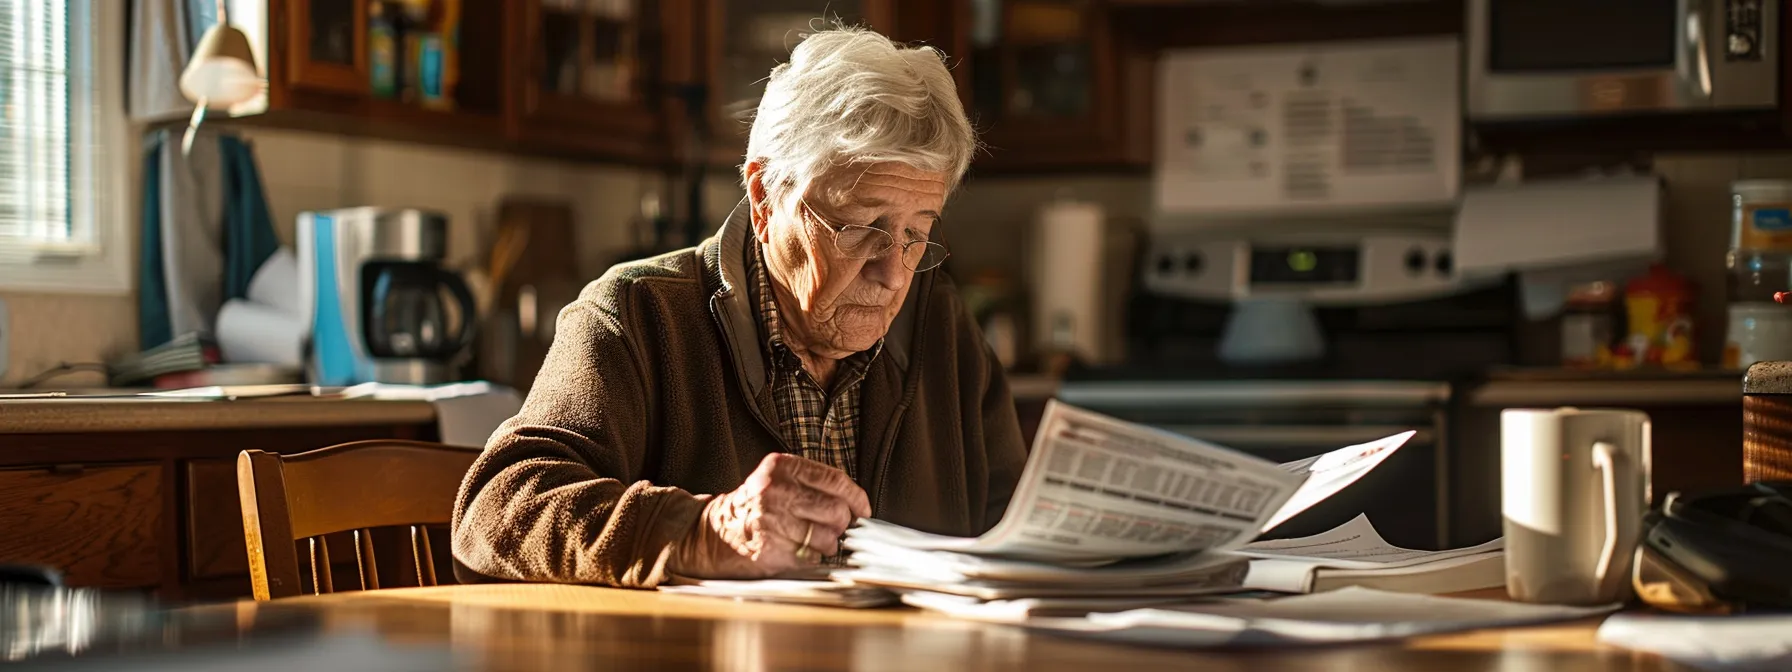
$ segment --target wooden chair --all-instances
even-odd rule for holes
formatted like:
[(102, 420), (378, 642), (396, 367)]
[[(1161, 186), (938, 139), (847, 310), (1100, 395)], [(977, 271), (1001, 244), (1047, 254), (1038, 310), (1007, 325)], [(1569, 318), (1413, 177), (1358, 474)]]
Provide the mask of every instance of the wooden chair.
[(380, 588), (372, 532), (374, 528), (409, 527), (412, 560), (418, 585), (436, 585), (436, 573), (426, 525), (448, 525), (458, 485), (480, 451), (414, 441), (380, 440), (347, 443), (288, 456), (257, 450), (244, 450), (237, 459), (237, 478), (254, 599), (263, 600), (302, 594), (297, 542), (306, 541), (309, 558), (311, 585), (317, 594), (334, 592), (329, 546), (324, 536), (351, 531), (361, 589), (371, 590)]

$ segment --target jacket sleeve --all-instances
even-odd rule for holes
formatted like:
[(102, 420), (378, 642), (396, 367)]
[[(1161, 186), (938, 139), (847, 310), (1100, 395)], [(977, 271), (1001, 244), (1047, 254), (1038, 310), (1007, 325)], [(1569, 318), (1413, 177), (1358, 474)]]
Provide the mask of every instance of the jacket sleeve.
[(452, 525), (452, 553), (458, 562), (474, 572), (502, 580), (603, 584), (624, 587), (652, 587), (664, 579), (672, 547), (696, 522), (706, 498), (642, 480), (643, 465), (649, 462), (648, 399), (639, 357), (614, 305), (604, 305), (599, 296), (626, 302), (628, 292), (604, 291), (599, 280), (559, 315), (554, 341), (520, 413), (499, 427), (461, 484), (455, 503)]
[(980, 354), (984, 375), (980, 377), (984, 382), (980, 404), (981, 421), (988, 473), (986, 509), (983, 513), (983, 530), (987, 531), (1000, 521), (1013, 494), (1028, 457), (1028, 449), (1021, 432), (1016, 407), (1001, 364), (974, 322), (966, 320), (971, 341), (960, 345)]

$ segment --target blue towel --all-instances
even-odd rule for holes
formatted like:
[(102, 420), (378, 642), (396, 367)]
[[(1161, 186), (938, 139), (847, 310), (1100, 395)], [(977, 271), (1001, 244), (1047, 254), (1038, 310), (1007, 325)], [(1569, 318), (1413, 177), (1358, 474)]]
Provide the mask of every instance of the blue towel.
[(252, 149), (247, 143), (236, 137), (227, 135), (219, 138), (226, 186), (224, 214), (225, 273), (224, 282), (224, 300), (246, 298), (253, 275), (279, 247)]
[(148, 350), (173, 340), (171, 317), (167, 308), (166, 277), (163, 262), (162, 225), (160, 140), (155, 133), (146, 139), (143, 172), (143, 197), (142, 238), (140, 246), (139, 287), (140, 350)]

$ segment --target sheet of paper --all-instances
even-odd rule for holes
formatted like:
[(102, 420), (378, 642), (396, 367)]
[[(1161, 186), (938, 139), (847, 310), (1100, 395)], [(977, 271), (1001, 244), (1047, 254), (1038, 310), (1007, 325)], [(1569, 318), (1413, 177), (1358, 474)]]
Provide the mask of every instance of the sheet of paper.
[(1236, 600), (1088, 615), (1083, 618), (1032, 619), (1025, 624), (1042, 630), (1114, 641), (1173, 646), (1248, 646), (1310, 644), (1378, 640), (1485, 628), (1521, 626), (1596, 616), (1618, 609), (1617, 605), (1594, 607), (1569, 607), (1395, 593), (1359, 588), (1347, 588), (1325, 593), (1259, 601)]
[(1117, 598), (1028, 598), (997, 600), (985, 600), (969, 597), (931, 592), (912, 592), (901, 595), (903, 604), (960, 618), (984, 621), (1014, 623), (1037, 617), (1079, 617), (1095, 612), (1112, 612), (1185, 603), (1191, 599), (1224, 599), (1220, 598), (1157, 597)]
[(1503, 549), (1503, 539), (1496, 539), (1477, 546), (1439, 551), (1412, 550), (1393, 546), (1382, 538), (1365, 515), (1360, 514), (1350, 521), (1324, 533), (1307, 537), (1254, 542), (1236, 550), (1239, 554), (1254, 557), (1309, 561), (1316, 566), (1355, 569), (1378, 569), (1423, 564), (1463, 556), (1480, 554)]
[(1416, 432), (1408, 431), (1374, 441), (1338, 449), (1322, 455), (1280, 465), (1283, 469), (1300, 476), (1304, 479), (1298, 489), (1260, 529), (1266, 532), (1341, 490), (1357, 480), (1384, 461), (1413, 437)]
[(230, 399), (312, 394), (313, 387), (307, 384), (265, 384), (259, 385), (211, 386), (140, 393), (145, 397), (183, 398), (187, 397), (211, 399)]
[(1792, 614), (1724, 616), (1688, 616), (1626, 613), (1615, 615), (1604, 622), (1596, 635), (1601, 643), (1657, 654), (1683, 664), (1707, 670), (1762, 672), (1792, 669)]
[(1215, 553), (1178, 554), (1103, 564), (1098, 566), (1063, 565), (1024, 560), (985, 557), (944, 551), (920, 551), (849, 538), (846, 546), (853, 551), (850, 561), (855, 567), (899, 573), (918, 579), (948, 582), (973, 580), (1073, 584), (1081, 586), (1124, 585), (1145, 585), (1201, 579), (1244, 561), (1237, 556)]
[(1090, 585), (1071, 583), (1034, 583), (973, 580), (945, 582), (911, 576), (905, 572), (865, 569), (839, 570), (833, 573), (835, 580), (855, 585), (884, 587), (899, 592), (920, 591), (965, 596), (985, 600), (1033, 598), (1108, 598), (1205, 596), (1237, 592), (1244, 577), (1245, 565), (1239, 564), (1234, 569), (1204, 581), (1189, 581), (1159, 585)]
[(1234, 548), (1250, 541), (1300, 484), (1302, 477), (1273, 463), (1179, 435), (1121, 421), (1053, 401), (1046, 409), (1029, 459), (1001, 522), (979, 538), (959, 538), (925, 534), (878, 521), (866, 521), (849, 534), (922, 550), (945, 550), (1053, 561), (1095, 558), (1132, 557), (1207, 549)]
[(659, 590), (666, 593), (754, 601), (860, 608), (882, 606), (895, 603), (898, 598), (894, 593), (870, 586), (845, 584), (826, 580), (767, 579), (763, 580), (703, 580), (685, 584), (660, 586)]

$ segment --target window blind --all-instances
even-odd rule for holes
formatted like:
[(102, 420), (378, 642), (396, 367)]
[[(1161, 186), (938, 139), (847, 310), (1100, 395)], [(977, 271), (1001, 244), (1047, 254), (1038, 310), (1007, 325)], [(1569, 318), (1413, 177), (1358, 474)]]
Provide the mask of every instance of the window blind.
[(95, 32), (89, 0), (0, 0), (0, 259), (37, 258), (48, 252), (71, 252), (91, 243), (92, 226), (77, 214), (90, 208), (76, 206), (76, 199), (91, 195), (92, 120), (93, 59), (88, 48)]

